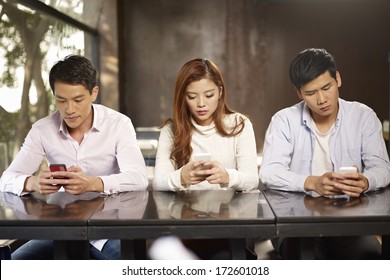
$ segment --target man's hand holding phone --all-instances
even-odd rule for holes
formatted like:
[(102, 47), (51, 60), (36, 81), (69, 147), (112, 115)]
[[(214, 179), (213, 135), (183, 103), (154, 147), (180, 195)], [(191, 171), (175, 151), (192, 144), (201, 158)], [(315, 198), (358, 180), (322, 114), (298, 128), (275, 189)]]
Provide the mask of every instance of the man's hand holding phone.
[(24, 191), (32, 192), (36, 191), (42, 194), (46, 195), (57, 192), (66, 182), (68, 179), (66, 176), (66, 166), (63, 164), (53, 164), (48, 167), (42, 168), (37, 176), (31, 176), (27, 179), (25, 184)]
[(62, 171), (67, 171), (66, 165), (64, 164), (50, 164), (49, 168), (52, 173), (53, 178), (56, 179), (67, 179), (66, 174), (61, 174)]
[(362, 193), (366, 191), (369, 187), (367, 178), (359, 172), (356, 166), (349, 166), (347, 167), (341, 167), (338, 172), (334, 175), (335, 187), (340, 189), (344, 194), (354, 197), (359, 197)]
[(65, 164), (50, 164), (48, 168), (44, 168), (39, 172), (37, 186), (35, 190), (40, 192), (40, 193), (45, 195), (57, 192), (60, 188), (65, 186), (68, 182), (69, 178), (68, 177), (68, 171)]
[(62, 187), (64, 187), (65, 191), (71, 194), (80, 194), (91, 191), (98, 192), (104, 192), (104, 186), (103, 182), (99, 177), (95, 176), (87, 176), (82, 170), (79, 166), (72, 166), (68, 168), (62, 164), (53, 164), (47, 168), (43, 168), (39, 173), (38, 177), (33, 176), (29, 178), (31, 178), (31, 185), (33, 182), (36, 183), (32, 187), (29, 183), (29, 187), (25, 191), (38, 191), (43, 194), (48, 194), (56, 192)]

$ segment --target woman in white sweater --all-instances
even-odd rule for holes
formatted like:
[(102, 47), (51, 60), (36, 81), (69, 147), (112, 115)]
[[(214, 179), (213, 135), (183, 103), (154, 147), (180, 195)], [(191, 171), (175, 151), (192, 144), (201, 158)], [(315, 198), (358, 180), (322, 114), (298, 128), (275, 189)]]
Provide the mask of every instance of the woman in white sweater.
[[(168, 119), (163, 126), (160, 135), (153, 181), (154, 190), (171, 191), (177, 191), (185, 189), (210, 189), (233, 188), (239, 190), (250, 190), (258, 187), (257, 156), (255, 138), (252, 124), (248, 118), (230, 109), (226, 102), (226, 88), (220, 70), (212, 61), (205, 59), (194, 59), (184, 64), (177, 76), (175, 87), (173, 113), (173, 117)], [(200, 153), (207, 153), (211, 155), (210, 159), (197, 160), (193, 157)]]

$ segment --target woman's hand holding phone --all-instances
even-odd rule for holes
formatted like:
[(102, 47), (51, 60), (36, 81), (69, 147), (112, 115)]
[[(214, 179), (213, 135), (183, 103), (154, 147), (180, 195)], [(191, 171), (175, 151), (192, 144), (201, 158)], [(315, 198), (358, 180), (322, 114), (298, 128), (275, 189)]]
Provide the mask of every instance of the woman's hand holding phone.
[(193, 161), (191, 161), (184, 166), (181, 173), (181, 182), (183, 186), (187, 187), (190, 185), (194, 185), (206, 180), (211, 184), (215, 184), (226, 185), (229, 183), (229, 175), (225, 169), (216, 161), (211, 161), (211, 154), (207, 153), (199, 153), (193, 155)]
[(193, 160), (189, 162), (185, 165), (182, 167), (180, 175), (181, 185), (186, 188), (187, 188), (191, 185), (195, 185), (205, 180), (205, 176), (203, 175), (199, 175), (198, 172), (199, 171), (203, 169), (202, 166), (207, 160), (211, 160), (211, 154), (205, 153), (198, 153), (193, 156)]
[(194, 155), (194, 164), (196, 168), (196, 171), (211, 169), (209, 168), (211, 167), (203, 164), (208, 163), (211, 161), (211, 154), (209, 153), (198, 153)]

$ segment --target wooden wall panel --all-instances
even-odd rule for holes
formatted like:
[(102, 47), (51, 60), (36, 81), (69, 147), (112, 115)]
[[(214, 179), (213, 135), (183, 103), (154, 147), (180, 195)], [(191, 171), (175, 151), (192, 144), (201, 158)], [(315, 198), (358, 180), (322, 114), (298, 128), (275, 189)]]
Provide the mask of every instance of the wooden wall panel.
[(261, 152), (265, 132), (271, 117), (276, 111), (299, 101), (288, 79), (288, 69), (290, 61), (297, 52), (308, 47), (320, 47), (328, 49), (336, 58), (343, 82), (340, 95), (346, 99), (364, 102), (375, 110), (381, 120), (389, 117), (389, 78), (388, 53), (390, 49), (390, 1), (374, 0), (319, 0), (315, 1), (295, 0), (288, 1), (232, 0), (150, 0), (146, 1), (128, 0), (118, 1), (120, 48), (120, 85), (121, 111), (131, 117), (136, 126), (158, 126), (171, 114), (174, 80), (181, 65), (193, 57), (206, 57), (216, 62), (223, 72), (227, 86), (229, 102), (232, 108), (249, 116), (254, 124), (258, 149)]

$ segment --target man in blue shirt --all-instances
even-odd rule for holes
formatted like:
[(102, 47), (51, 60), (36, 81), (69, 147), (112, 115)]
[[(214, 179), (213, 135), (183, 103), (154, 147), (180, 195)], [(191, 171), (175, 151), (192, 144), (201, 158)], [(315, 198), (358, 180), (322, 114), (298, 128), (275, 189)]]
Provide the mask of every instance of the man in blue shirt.
[[(383, 137), (381, 123), (372, 109), (358, 102), (349, 102), (339, 98), (339, 88), (342, 84), (340, 74), (337, 70), (333, 56), (323, 49), (306, 49), (297, 55), (293, 60), (290, 66), (290, 79), (296, 90), (298, 96), (302, 102), (278, 112), (273, 116), (266, 135), (263, 153), (263, 159), (259, 175), (262, 182), (269, 188), (288, 191), (298, 191), (316, 195), (347, 195), (353, 197), (359, 197), (362, 193), (382, 188), (390, 184), (390, 164)], [(376, 250), (380, 251), (380, 246), (374, 237), (347, 237), (351, 247), (344, 256), (340, 250), (330, 251), (326, 255), (322, 254), (319, 258), (375, 258)], [(357, 167), (357, 172), (339, 173), (340, 167)], [(335, 248), (339, 247), (339, 240), (332, 243)], [(332, 239), (323, 238), (324, 242)], [(330, 243), (326, 247), (333, 247)]]

